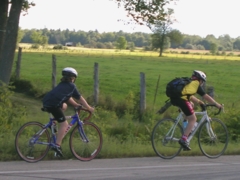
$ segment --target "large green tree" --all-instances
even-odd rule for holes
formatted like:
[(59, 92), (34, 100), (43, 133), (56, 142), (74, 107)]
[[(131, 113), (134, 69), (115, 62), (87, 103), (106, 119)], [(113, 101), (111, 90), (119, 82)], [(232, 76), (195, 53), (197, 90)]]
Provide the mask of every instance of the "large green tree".
[(228, 51), (232, 51), (233, 49), (233, 41), (231, 37), (227, 34), (220, 36), (218, 38), (220, 44), (222, 48), (222, 50)]
[(117, 48), (121, 50), (124, 49), (126, 49), (127, 45), (127, 42), (124, 36), (120, 36), (117, 40), (116, 45)]
[(172, 41), (180, 44), (182, 39), (182, 35), (181, 35), (180, 31), (175, 30), (173, 31), (171, 27), (171, 25), (176, 21), (172, 16), (174, 12), (172, 8), (171, 10), (169, 7), (165, 16), (165, 20), (155, 20), (154, 23), (149, 23), (148, 25), (150, 29), (151, 29), (153, 33), (152, 38), (152, 44), (154, 48), (159, 48), (159, 56), (162, 56), (163, 51), (167, 44), (168, 44), (167, 40), (168, 40), (171, 38)]
[(48, 37), (46, 35), (42, 35), (41, 32), (38, 32), (34, 30), (31, 35), (31, 38), (34, 43), (38, 45), (45, 46), (48, 44)]
[[(8, 84), (10, 80), (11, 72), (14, 59), (14, 55), (16, 47), (18, 35), (19, 22), (20, 14), (22, 11), (27, 11), (27, 10), (30, 6), (35, 4), (29, 2), (25, 0), (1, 0), (0, 2), (0, 6), (2, 11), (0, 13), (0, 23), (1, 27), (0, 42), (0, 81), (4, 82), (4, 83)], [(10, 9), (8, 13), (9, 5), (10, 4), (11, 4)]]
[(214, 55), (215, 54), (217, 53), (218, 49), (218, 47), (216, 43), (211, 43), (210, 46), (210, 53)]
[(3, 42), (3, 38), (5, 34), (5, 29), (7, 21), (8, 6), (9, 4), (8, 0), (1, 0), (0, 3), (0, 55), (1, 53), (1, 49)]
[(234, 48), (234, 49), (239, 50), (240, 50), (240, 37), (236, 39), (233, 44)]

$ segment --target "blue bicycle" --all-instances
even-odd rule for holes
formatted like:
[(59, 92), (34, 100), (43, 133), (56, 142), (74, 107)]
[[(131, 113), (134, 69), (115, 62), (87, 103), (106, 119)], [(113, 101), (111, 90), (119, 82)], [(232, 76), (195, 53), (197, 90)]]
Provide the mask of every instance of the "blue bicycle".
[[(77, 107), (79, 108), (75, 108), (75, 114), (72, 116), (66, 116), (66, 119), (72, 119), (66, 131), (65, 136), (76, 123), (70, 135), (69, 142), (69, 146), (72, 153), (76, 158), (82, 161), (89, 161), (96, 157), (99, 153), (102, 147), (103, 140), (101, 130), (93, 123), (88, 121), (92, 115), (90, 111), (87, 110), (82, 107)], [(39, 122), (34, 122), (34, 121), (26, 123), (19, 129), (16, 135), (15, 142), (15, 147), (18, 154), (21, 158), (27, 162), (31, 163), (40, 161), (46, 156), (51, 147), (54, 147), (56, 142), (55, 121), (51, 116), (49, 122), (45, 125)], [(81, 121), (80, 117), (80, 113), (86, 112)], [(42, 111), (46, 111), (43, 107)]]

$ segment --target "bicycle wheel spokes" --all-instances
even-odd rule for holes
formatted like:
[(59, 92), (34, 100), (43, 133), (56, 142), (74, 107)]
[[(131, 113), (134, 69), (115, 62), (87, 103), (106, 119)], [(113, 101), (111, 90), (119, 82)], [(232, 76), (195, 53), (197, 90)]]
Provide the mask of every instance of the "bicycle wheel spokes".
[[(19, 130), (16, 135), (15, 142), (15, 147), (17, 151), (17, 152), (22, 159), (28, 162), (36, 162), (44, 158), (48, 152), (48, 151), (50, 147), (45, 144), (50, 143), (50, 136), (48, 131), (46, 130), (42, 133), (43, 128), (43, 124), (36, 122), (29, 122), (25, 124), (19, 129)], [(42, 132), (41, 135), (38, 133)]]
[(151, 139), (152, 143), (152, 146), (156, 154), (162, 158), (166, 159), (170, 159), (173, 158), (179, 154), (182, 148), (181, 147), (178, 142), (179, 139), (182, 135), (182, 128), (178, 123), (176, 127), (172, 129), (175, 123), (175, 120), (171, 119), (161, 119), (156, 125), (153, 130)]
[(200, 149), (204, 155), (210, 158), (216, 158), (222, 155), (225, 151), (227, 147), (228, 143), (228, 134), (226, 126), (222, 123), (219, 119), (213, 118), (210, 123), (210, 125), (207, 121), (201, 125), (200, 130), (199, 128), (198, 142)]
[(99, 153), (101, 149), (103, 141), (102, 139), (102, 135), (100, 129), (94, 124), (90, 122), (85, 122), (83, 126), (84, 132), (86, 136), (88, 141), (87, 141), (81, 136), (77, 125), (72, 132), (70, 138), (70, 147), (71, 151), (76, 158), (82, 161), (87, 161), (91, 160), (96, 157)]

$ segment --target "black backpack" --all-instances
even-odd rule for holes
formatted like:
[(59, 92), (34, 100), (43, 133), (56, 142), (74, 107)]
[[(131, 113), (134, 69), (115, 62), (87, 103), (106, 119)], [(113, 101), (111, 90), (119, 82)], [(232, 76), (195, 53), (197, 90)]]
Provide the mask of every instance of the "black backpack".
[(177, 98), (182, 96), (182, 91), (184, 87), (192, 81), (192, 79), (188, 77), (179, 77), (177, 78), (176, 78), (169, 82), (166, 87), (166, 95), (171, 98)]

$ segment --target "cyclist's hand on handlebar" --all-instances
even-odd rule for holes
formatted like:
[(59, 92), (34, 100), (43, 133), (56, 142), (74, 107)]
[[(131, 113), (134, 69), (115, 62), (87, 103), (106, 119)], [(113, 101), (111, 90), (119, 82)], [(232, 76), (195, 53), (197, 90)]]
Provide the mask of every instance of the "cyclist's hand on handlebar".
[(87, 108), (92, 114), (94, 112), (95, 108), (90, 106)]
[(94, 107), (88, 106), (87, 107), (83, 106), (80, 104), (78, 104), (80, 105), (75, 108), (78, 110), (84, 109), (91, 112), (92, 114), (94, 110)]
[(216, 102), (216, 107), (219, 109), (223, 109), (223, 105)]
[(205, 103), (203, 101), (199, 100), (198, 99), (198, 103), (201, 107), (201, 105), (205, 105)]

